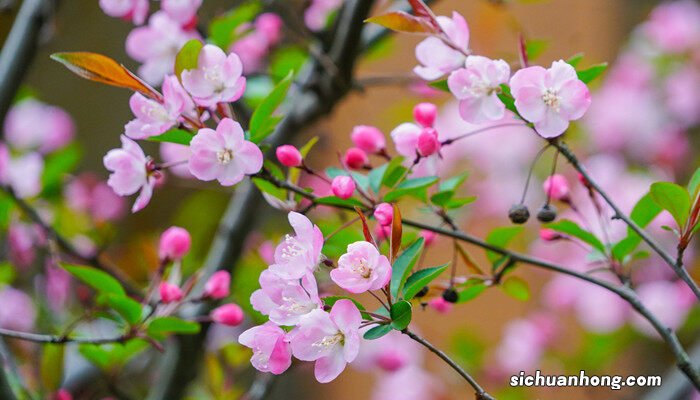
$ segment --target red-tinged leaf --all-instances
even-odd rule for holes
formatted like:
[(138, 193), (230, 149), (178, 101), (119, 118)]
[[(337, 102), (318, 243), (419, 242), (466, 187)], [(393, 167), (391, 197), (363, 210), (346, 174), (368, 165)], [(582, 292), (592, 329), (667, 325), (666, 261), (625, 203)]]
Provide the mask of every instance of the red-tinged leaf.
[(55, 53), (51, 55), (52, 59), (62, 64), (77, 75), (83, 78), (113, 86), (125, 88), (142, 93), (146, 96), (155, 99), (159, 99), (160, 95), (152, 88), (123, 66), (112, 59), (106, 56), (100, 54), (87, 52), (67, 52), (63, 53)]
[(397, 204), (393, 204), (393, 218), (392, 223), (391, 246), (391, 256), (390, 260), (393, 262), (397, 255), (400, 249), (402, 238), (402, 225), (401, 214), (399, 208)]
[(375, 242), (371, 234), (371, 232), (368, 225), (366, 217), (363, 212), (359, 207), (354, 207), (356, 211), (362, 222), (363, 229), (363, 233), (366, 241), (374, 244)]
[(427, 34), (436, 33), (436, 29), (426, 20), (407, 13), (402, 11), (395, 11), (370, 18), (365, 21), (377, 24), (398, 32), (411, 33), (418, 33)]
[(527, 52), (526, 43), (524, 36), (521, 31), (521, 33), (519, 33), (519, 57), (522, 69), (523, 68), (527, 68), (529, 65), (529, 61)]
[(439, 25), (435, 15), (429, 7), (421, 0), (408, 0), (416, 16), (426, 19), (430, 22), (431, 25), (439, 29)]
[(468, 252), (458, 243), (455, 240), (455, 248), (459, 255), (462, 260), (469, 271), (474, 274), (480, 275), (484, 275), (484, 273)]

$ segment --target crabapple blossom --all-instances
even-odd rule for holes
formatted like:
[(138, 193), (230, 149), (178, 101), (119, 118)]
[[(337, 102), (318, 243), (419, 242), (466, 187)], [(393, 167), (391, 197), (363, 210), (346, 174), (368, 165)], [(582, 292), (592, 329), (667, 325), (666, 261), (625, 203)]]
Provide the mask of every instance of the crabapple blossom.
[[(0, 183), (10, 186), (18, 197), (23, 198), (27, 198), (32, 197), (40, 193), (42, 188), (41, 181), (41, 177), (44, 170), (44, 160), (40, 154), (32, 152), (21, 155), (16, 157), (12, 157), (8, 154), (0, 155), (5, 160), (0, 160), (0, 166), (6, 164), (6, 170), (0, 172)], [(7, 151), (0, 143), (0, 147), (5, 149), (0, 151)]]
[(353, 128), (351, 135), (351, 139), (355, 147), (356, 147), (367, 153), (371, 154), (376, 153), (384, 149), (386, 143), (384, 135), (379, 129), (373, 126), (363, 125), (358, 125)]
[(454, 304), (445, 300), (442, 296), (438, 296), (428, 301), (428, 306), (437, 312), (441, 314), (446, 314), (450, 312), (454, 306)]
[(424, 102), (416, 105), (413, 109), (413, 114), (414, 118), (417, 123), (425, 128), (433, 127), (436, 119), (438, 110), (436, 104)]
[(251, 359), (251, 363), (253, 367), (262, 372), (269, 372), (278, 376), (290, 367), (292, 354), (287, 334), (282, 328), (269, 321), (264, 324), (248, 329), (239, 336), (238, 340), (241, 345), (251, 348), (253, 352)]
[(578, 78), (574, 67), (562, 60), (552, 62), (551, 68), (547, 69), (540, 66), (533, 66), (518, 70), (510, 80), (511, 91), (515, 99), (515, 106), (519, 113), (528, 121), (534, 123), (537, 133), (544, 138), (552, 138), (563, 134), (569, 126), (569, 121), (580, 119), (584, 115), (591, 103), (590, 93), (586, 85)]
[(25, 224), (21, 222), (12, 222), (8, 228), (7, 232), (8, 256), (11, 262), (19, 267), (28, 267), (34, 262), (36, 253), (35, 250), (35, 245), (38, 238), (37, 231), (33, 225)]
[(518, 319), (510, 322), (504, 330), (503, 338), (496, 351), (496, 360), (500, 369), (507, 373), (516, 373), (523, 370), (527, 371), (536, 369), (545, 350), (552, 340), (556, 331), (556, 323), (549, 315), (543, 314), (536, 314), (526, 318)]
[(97, 177), (89, 173), (84, 173), (69, 182), (66, 186), (64, 194), (70, 207), (78, 211), (87, 212), (98, 222), (114, 220), (118, 219), (124, 214), (125, 206), (123, 199), (115, 194), (113, 190), (104, 182), (97, 179)]
[(253, 25), (253, 31), (234, 42), (230, 49), (240, 57), (243, 66), (243, 70), (245, 74), (253, 73), (262, 69), (264, 65), (264, 60), (271, 48), (275, 46), (279, 43), (281, 36), (282, 21), (280, 17), (273, 13), (263, 13), (257, 17)]
[(204, 181), (218, 180), (221, 185), (228, 186), (234, 185), (241, 181), (245, 175), (257, 173), (262, 168), (263, 158), (261, 150), (253, 143), (245, 140), (243, 129), (239, 123), (229, 118), (223, 118), (216, 129), (204, 128), (200, 130), (190, 143), (190, 148), (192, 153), (188, 164), (190, 172), (197, 178)]
[(167, 282), (162, 282), (159, 286), (159, 292), (161, 301), (166, 304), (180, 301), (183, 297), (183, 293), (181, 289), (177, 285)]
[(268, 315), (270, 320), (281, 325), (295, 325), (309, 313), (321, 307), (322, 303), (318, 295), (317, 284), (312, 274), (308, 274), (299, 279), (285, 279), (268, 269), (261, 273), (259, 279), (261, 287), (252, 294), (250, 300), (252, 307), (263, 314)]
[(33, 99), (27, 99), (16, 104), (9, 110), (4, 125), (4, 132), (6, 141), (12, 148), (20, 150), (30, 150), (35, 149), (44, 154), (52, 152), (65, 146), (70, 142), (74, 135), (75, 127), (73, 120), (62, 108), (49, 105)]
[(350, 176), (338, 176), (333, 179), (331, 185), (332, 191), (334, 195), (342, 199), (346, 199), (351, 198), (356, 188), (354, 181)]
[(419, 365), (423, 360), (423, 353), (419, 344), (398, 331), (393, 330), (386, 335), (378, 339), (372, 340), (363, 340), (360, 349), (357, 359), (353, 362), (353, 366), (361, 370), (367, 370), (375, 367), (387, 372), (396, 372), (402, 369), (415, 365)]
[(110, 150), (103, 158), (103, 162), (105, 166), (111, 173), (107, 182), (117, 195), (122, 196), (127, 196), (135, 193), (140, 190), (140, 193), (135, 202), (132, 208), (132, 212), (136, 212), (142, 209), (147, 205), (151, 198), (156, 181), (159, 175), (151, 166), (151, 160), (145, 156), (143, 151), (136, 142), (123, 135), (121, 136), (122, 148)]
[(315, 225), (304, 215), (291, 211), (288, 215), (288, 220), (295, 232), (294, 236), (286, 235), (283, 241), (276, 247), (274, 257), (275, 264), (270, 265), (269, 269), (276, 274), (286, 279), (300, 279), (308, 273), (314, 271), (316, 267), (321, 261), (324, 238), (320, 229)]
[(182, 227), (173, 226), (164, 231), (160, 237), (158, 254), (161, 260), (180, 260), (189, 252), (191, 245), (191, 237), (188, 231)]
[(148, 25), (136, 28), (130, 32), (126, 40), (126, 53), (135, 60), (142, 63), (138, 70), (139, 75), (148, 83), (154, 85), (160, 84), (165, 76), (173, 73), (176, 56), (180, 49), (188, 40), (199, 38), (199, 34), (193, 30), (185, 30), (165, 12), (160, 11), (153, 14), (148, 21)]
[(225, 304), (214, 309), (210, 314), (211, 319), (216, 323), (228, 326), (234, 327), (239, 325), (243, 322), (244, 316), (243, 310), (236, 304), (231, 303), (229, 304)]
[(417, 150), (419, 154), (423, 157), (428, 157), (439, 152), (441, 145), (440, 141), (438, 139), (436, 130), (432, 128), (424, 128), (419, 135), (417, 141)]
[(202, 4), (203, 0), (161, 0), (161, 9), (167, 13), (172, 19), (183, 25), (187, 25), (192, 23), (198, 10)]
[(217, 271), (209, 278), (205, 285), (204, 289), (203, 296), (213, 299), (223, 299), (229, 295), (230, 285), (231, 279), (229, 271)]
[(133, 139), (143, 139), (161, 134), (179, 123), (182, 114), (194, 111), (194, 104), (189, 95), (180, 84), (177, 78), (171, 75), (164, 78), (163, 88), (163, 98), (161, 102), (147, 98), (139, 93), (134, 93), (130, 99), (130, 107), (136, 118), (125, 125), (125, 134)]
[(141, 25), (145, 22), (149, 9), (149, 0), (99, 0), (99, 5), (105, 14), (109, 16), (133, 22), (136, 25)]
[[(683, 323), (694, 302), (694, 296), (690, 292), (688, 287), (679, 282), (659, 281), (641, 283), (636, 289), (640, 300), (653, 314), (657, 315), (661, 323), (671, 329), (678, 329)], [(646, 319), (637, 314), (631, 314), (631, 323), (637, 330), (646, 335), (659, 338), (658, 334)]]
[(465, 121), (476, 124), (503, 119), (505, 112), (505, 106), (498, 96), (501, 84), (507, 84), (510, 77), (510, 67), (504, 60), (492, 60), (482, 56), (470, 56), (466, 58), (465, 67), (452, 72), (448, 79), (448, 85), (451, 92), (459, 101), (459, 109), (460, 115)]
[(569, 200), (569, 192), (570, 192), (567, 179), (563, 175), (555, 174), (550, 176), (544, 181), (543, 186), (544, 191), (546, 195), (550, 198), (566, 202)]
[(362, 293), (369, 290), (377, 290), (382, 288), (387, 285), (391, 277), (391, 266), (386, 256), (382, 255), (373, 244), (365, 241), (360, 241), (348, 245), (347, 252), (340, 257), (338, 261), (338, 267), (334, 269), (330, 272), (330, 277), (337, 285), (351, 293)]
[(321, 383), (326, 383), (335, 379), (345, 368), (346, 364), (354, 361), (358, 354), (360, 345), (359, 327), (362, 320), (359, 310), (351, 300), (343, 299), (336, 302), (329, 313), (319, 309), (313, 311), (302, 319), (291, 335), (291, 346), (293, 355), (303, 361), (316, 361), (314, 371), (316, 379)]
[(689, 0), (683, 0), (664, 3), (654, 9), (651, 14), (649, 19), (642, 27), (642, 31), (660, 48), (664, 51), (672, 53), (682, 53), (700, 45), (700, 7), (695, 1)]
[[(397, 152), (402, 156), (406, 158), (406, 164), (409, 166), (413, 165), (412, 171), (410, 177), (416, 177), (434, 175), (437, 171), (437, 164), (440, 157), (435, 153), (427, 157), (419, 157), (418, 150), (418, 140), (424, 128), (414, 123), (402, 123), (393, 130), (390, 134), (394, 142)], [(415, 159), (418, 163), (413, 166)]]
[(375, 207), (373, 214), (374, 217), (380, 225), (385, 226), (391, 225), (393, 218), (394, 210), (392, 205), (388, 203), (381, 203)]
[(287, 167), (296, 167), (301, 166), (303, 161), (303, 157), (300, 152), (297, 148), (291, 145), (284, 145), (277, 147), (275, 152), (278, 160), (281, 164)]
[(329, 18), (336, 9), (341, 6), (343, 0), (312, 0), (304, 14), (304, 22), (309, 29), (313, 31), (322, 31), (327, 25)]
[(373, 392), (371, 400), (383, 400), (390, 399), (413, 400), (440, 399), (445, 397), (445, 386), (430, 373), (419, 366), (415, 365), (410, 365), (393, 373), (381, 375), (376, 387)]
[(65, 270), (52, 264), (51, 262), (47, 262), (45, 266), (45, 274), (44, 285), (45, 293), (49, 308), (54, 312), (58, 312), (62, 310), (66, 304), (71, 294), (71, 275)]
[(254, 22), (255, 30), (261, 35), (272, 45), (277, 44), (281, 39), (281, 33), (283, 25), (284, 24), (282, 18), (276, 14), (268, 12), (259, 15)]
[(362, 149), (355, 147), (350, 147), (346, 152), (344, 159), (344, 163), (348, 168), (357, 170), (363, 168), (368, 164), (369, 160), (368, 156)]
[(438, 16), (437, 21), (440, 27), (444, 32), (447, 38), (454, 46), (454, 47), (447, 44), (441, 39), (435, 36), (431, 36), (425, 39), (416, 46), (415, 53), (416, 57), (420, 64), (414, 68), (414, 72), (420, 77), (425, 80), (434, 80), (463, 66), (465, 61), (466, 56), (469, 52), (469, 29), (466, 21), (462, 15), (454, 11), (451, 18), (444, 16)]
[(245, 90), (246, 84), (246, 78), (242, 76), (242, 64), (238, 55), (234, 53), (228, 55), (221, 49), (214, 45), (206, 44), (200, 51), (196, 69), (183, 71), (181, 77), (184, 88), (190, 93), (197, 104), (204, 107), (214, 107), (221, 102), (233, 102), (241, 98)]
[(188, 166), (188, 162), (191, 155), (191, 150), (189, 146), (175, 143), (165, 142), (160, 144), (160, 156), (164, 163), (168, 165), (168, 171), (177, 176), (183, 178), (193, 178), (193, 175), (189, 171)]
[(36, 316), (37, 312), (31, 297), (25, 293), (25, 292), (8, 285), (0, 289), (0, 303), (5, 306), (0, 307), (0, 327), (3, 328), (26, 332), (31, 330), (34, 326)]

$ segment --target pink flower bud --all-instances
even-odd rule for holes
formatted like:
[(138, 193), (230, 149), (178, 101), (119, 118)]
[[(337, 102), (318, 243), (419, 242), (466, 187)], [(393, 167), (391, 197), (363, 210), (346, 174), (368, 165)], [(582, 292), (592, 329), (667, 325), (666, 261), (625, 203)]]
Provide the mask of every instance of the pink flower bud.
[(342, 199), (346, 199), (350, 198), (353, 194), (355, 190), (356, 186), (352, 178), (348, 176), (338, 176), (333, 179), (331, 186), (332, 191), (334, 195)]
[(206, 283), (204, 289), (203, 296), (213, 299), (221, 299), (226, 297), (229, 295), (230, 285), (231, 278), (229, 272), (225, 271), (218, 271), (212, 275)]
[(368, 164), (368, 157), (365, 151), (357, 147), (353, 147), (348, 149), (346, 153), (344, 158), (344, 162), (348, 168), (353, 169), (360, 169)]
[(182, 290), (178, 286), (171, 283), (166, 282), (162, 282), (159, 287), (159, 290), (161, 301), (166, 304), (176, 302), (182, 300), (183, 296)]
[(383, 370), (388, 372), (392, 372), (397, 371), (406, 365), (407, 361), (405, 355), (400, 352), (396, 351), (384, 351), (377, 355), (376, 362), (377, 366)]
[(427, 230), (423, 230), (420, 232), (420, 236), (424, 239), (425, 246), (428, 246), (432, 244), (436, 240), (437, 236), (435, 232)]
[(382, 203), (377, 205), (374, 211), (373, 215), (380, 225), (387, 226), (392, 224), (393, 216), (393, 206), (388, 203)]
[(449, 313), (452, 310), (453, 304), (448, 302), (441, 297), (437, 297), (428, 301), (428, 305), (437, 312), (443, 314)]
[(556, 174), (549, 177), (544, 181), (543, 186), (545, 193), (551, 198), (556, 200), (565, 201), (565, 202), (569, 200), (569, 188), (568, 183), (565, 177), (558, 174)]
[(297, 148), (291, 145), (281, 145), (276, 150), (276, 154), (277, 158), (281, 164), (287, 167), (297, 167), (301, 165), (303, 157)]
[(433, 127), (437, 114), (437, 105), (430, 103), (419, 103), (414, 107), (413, 112), (414, 117), (416, 121), (419, 124), (424, 127)]
[(277, 15), (273, 13), (264, 13), (259, 15), (255, 21), (255, 29), (266, 38), (269, 45), (273, 45), (279, 42), (283, 23), (282, 19)]
[(220, 324), (234, 327), (240, 325), (244, 319), (244, 315), (242, 310), (237, 304), (230, 303), (218, 307), (211, 312), (210, 316), (213, 321)]
[(56, 400), (73, 400), (73, 395), (72, 397), (71, 393), (64, 389), (61, 389), (52, 397)]
[(391, 227), (378, 224), (375, 227), (374, 231), (375, 237), (377, 241), (380, 241), (388, 239), (391, 234)]
[(437, 137), (437, 132), (432, 128), (424, 128), (418, 137), (417, 146), (418, 153), (422, 156), (425, 157), (431, 156), (440, 150), (441, 144)]
[(191, 238), (189, 232), (183, 228), (174, 226), (164, 231), (160, 238), (159, 253), (159, 257), (162, 259), (175, 260), (179, 260), (187, 254), (191, 245)]
[(546, 228), (542, 228), (539, 233), (540, 238), (545, 241), (552, 241), (560, 239), (564, 236), (557, 232), (552, 229)]
[(368, 153), (375, 153), (383, 149), (386, 143), (383, 133), (377, 127), (362, 125), (360, 125), (353, 128), (351, 135), (351, 140), (356, 147)]

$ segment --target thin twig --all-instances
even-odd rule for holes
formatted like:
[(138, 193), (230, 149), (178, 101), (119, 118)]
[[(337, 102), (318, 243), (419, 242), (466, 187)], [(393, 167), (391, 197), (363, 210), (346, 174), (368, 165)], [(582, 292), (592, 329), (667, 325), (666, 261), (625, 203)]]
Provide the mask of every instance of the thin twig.
[(63, 344), (75, 343), (78, 344), (97, 344), (122, 343), (134, 337), (133, 335), (129, 334), (114, 337), (100, 338), (95, 338), (71, 337), (63, 335), (50, 335), (16, 331), (2, 328), (0, 328), (0, 336), (9, 338), (38, 343)]

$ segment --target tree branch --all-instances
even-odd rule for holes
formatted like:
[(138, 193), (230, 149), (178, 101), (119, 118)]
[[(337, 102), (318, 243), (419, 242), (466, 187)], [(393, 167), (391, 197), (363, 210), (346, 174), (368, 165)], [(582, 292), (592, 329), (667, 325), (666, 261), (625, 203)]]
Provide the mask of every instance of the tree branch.
[(75, 343), (78, 344), (97, 344), (122, 343), (132, 338), (132, 335), (121, 335), (116, 337), (100, 338), (85, 338), (56, 335), (50, 335), (16, 331), (0, 328), (0, 336), (7, 338), (11, 338), (26, 341), (38, 343), (63, 344)]

